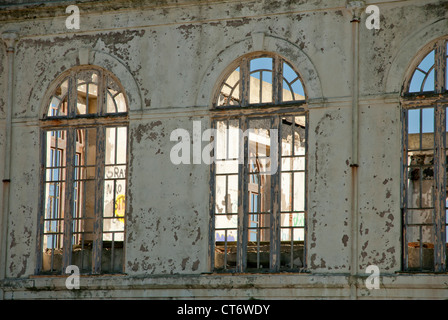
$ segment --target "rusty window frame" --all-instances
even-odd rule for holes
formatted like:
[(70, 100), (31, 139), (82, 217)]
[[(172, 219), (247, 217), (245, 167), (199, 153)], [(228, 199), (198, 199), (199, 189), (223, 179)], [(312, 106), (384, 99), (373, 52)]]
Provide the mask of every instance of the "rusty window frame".
[[(73, 245), (73, 239), (81, 240), (81, 262), (77, 264), (81, 273), (94, 274), (107, 273), (122, 273), (124, 269), (124, 244), (126, 231), (125, 214), (121, 217), (116, 216), (117, 212), (112, 207), (112, 217), (123, 219), (123, 229), (118, 231), (121, 235), (123, 244), (122, 252), (123, 262), (120, 267), (114, 268), (113, 261), (116, 257), (115, 244), (112, 238), (110, 266), (106, 266), (101, 257), (104, 253), (103, 222), (107, 219), (105, 215), (105, 184), (108, 179), (105, 175), (105, 155), (109, 147), (106, 141), (106, 130), (120, 128), (125, 131), (125, 149), (124, 162), (119, 164), (125, 168), (124, 189), (127, 195), (128, 152), (127, 148), (128, 134), (128, 104), (124, 89), (116, 77), (106, 70), (91, 66), (84, 66), (69, 70), (59, 77), (49, 89), (44, 99), (47, 106), (40, 121), (41, 161), (41, 188), (39, 194), (39, 210), (37, 252), (35, 274), (61, 274), (72, 263)], [(53, 135), (52, 132), (64, 132), (62, 136), (66, 141), (66, 147), (64, 151), (66, 155), (64, 183), (67, 187), (63, 188), (64, 208), (60, 208), (58, 220), (64, 225), (59, 235), (63, 238), (62, 253), (62, 261), (57, 269), (54, 265), (54, 248), (51, 256), (50, 270), (43, 270), (43, 249), (46, 226), (51, 219), (46, 216), (47, 178), (48, 167), (47, 151), (54, 147), (47, 145), (48, 137)], [(80, 85), (85, 85), (86, 90), (84, 95), (86, 111), (89, 107), (88, 97), (90, 93), (87, 83), (77, 82), (79, 74), (89, 73), (97, 75), (96, 100), (93, 112), (81, 112), (77, 112), (77, 100), (80, 96)], [(87, 217), (85, 213), (87, 181), (92, 183), (90, 191), (94, 190), (94, 196), (90, 196), (90, 204), (93, 208), (93, 216)], [(96, 149), (93, 155), (93, 165), (86, 162), (87, 157), (82, 161), (78, 145), (83, 146), (85, 155), (88, 147)], [(122, 109), (117, 110), (117, 102), (113, 101), (113, 109), (109, 109), (107, 95), (111, 95), (111, 90), (114, 98), (121, 94), (119, 103)], [(54, 98), (63, 83), (67, 82), (67, 91), (58, 100)], [(81, 223), (86, 223), (91, 220), (92, 228), (91, 232), (79, 227)], [(90, 169), (95, 172), (93, 178), (88, 178), (80, 173)], [(84, 251), (91, 247), (91, 258), (86, 258), (88, 262), (84, 264)], [(89, 242), (85, 247), (84, 235), (91, 234)], [(86, 140), (88, 132), (94, 135), (90, 143)], [(53, 108), (52, 103), (59, 101), (59, 106)], [(114, 140), (115, 152), (118, 148), (117, 140)], [(63, 108), (63, 112), (58, 112), (59, 107)]]
[[(448, 57), (447, 53), (448, 43), (447, 39), (439, 39), (426, 48), (424, 56), (415, 63), (410, 74), (403, 87), (403, 94), (401, 99), (402, 111), (402, 161), (401, 165), (402, 187), (401, 205), (402, 213), (402, 270), (412, 272), (447, 272), (447, 243), (446, 239), (447, 229), (447, 192), (447, 148), (446, 144), (448, 95), (447, 88), (448, 83), (447, 66)], [(423, 187), (423, 177), (425, 168), (428, 173), (433, 175), (432, 194), (432, 205), (424, 208), (421, 194)], [(423, 122), (424, 112), (432, 109), (433, 142), (431, 146), (424, 142)], [(411, 198), (410, 181), (417, 179), (419, 184), (418, 208), (414, 208), (410, 202)], [(412, 80), (417, 72), (424, 74), (423, 80), (419, 90), (410, 90)], [(418, 132), (410, 133), (411, 125), (408, 121), (412, 114), (418, 115)], [(421, 71), (420, 66), (429, 55), (433, 55), (433, 65), (430, 69)], [(433, 69), (433, 90), (425, 91), (424, 87), (431, 69)], [(423, 228), (432, 228), (431, 242), (424, 242)], [(432, 212), (432, 221), (428, 218), (417, 223), (420, 212)], [(410, 137), (418, 133), (418, 146), (412, 149)], [(418, 230), (417, 241), (409, 241), (416, 235), (412, 233), (413, 228)], [(432, 164), (422, 163), (428, 156), (433, 157)], [(409, 158), (411, 152), (415, 154), (413, 159)], [(423, 258), (427, 255), (429, 256), (428, 261)], [(435, 257), (432, 264), (431, 256)]]
[[(286, 157), (282, 155), (281, 144), (281, 134), (278, 135), (277, 148), (276, 152), (279, 166), (277, 173), (271, 176), (270, 194), (269, 251), (269, 265), (260, 266), (260, 242), (258, 237), (254, 244), (256, 248), (256, 265), (253, 269), (248, 267), (248, 248), (250, 224), (250, 213), (249, 182), (251, 173), (248, 160), (249, 143), (246, 135), (240, 138), (239, 156), (245, 160), (239, 164), (237, 172), (226, 174), (217, 173), (216, 136), (214, 140), (214, 161), (210, 167), (211, 179), (210, 183), (211, 189), (210, 199), (209, 270), (213, 272), (267, 272), (292, 271), (297, 272), (304, 271), (306, 267), (307, 211), (307, 153), (308, 115), (306, 103), (306, 90), (299, 73), (287, 62), (280, 56), (262, 52), (242, 57), (229, 67), (230, 72), (225, 73), (219, 85), (219, 89), (215, 95), (212, 113), (212, 129), (217, 129), (219, 123), (224, 123), (229, 130), (229, 122), (238, 122), (237, 128), (244, 132), (250, 127), (250, 122), (259, 119), (264, 119), (271, 123), (270, 129), (275, 129), (281, 132), (283, 120), (287, 118), (300, 117), (304, 119), (304, 143), (305, 153), (299, 156), (304, 159), (304, 166), (301, 172), (304, 176), (303, 209), (303, 226), (295, 228), (281, 225), (281, 216), (288, 213), (281, 210), (281, 176), (290, 172), (283, 172), (281, 164)], [(272, 100), (262, 103), (251, 103), (249, 96), (251, 81), (248, 76), (252, 73), (250, 67), (250, 60), (267, 57), (272, 59)], [(228, 230), (224, 230), (224, 240), (222, 246), (224, 250), (223, 268), (217, 269), (215, 263), (216, 238), (215, 240), (216, 220), (220, 215), (216, 213), (217, 179), (221, 176), (225, 177), (225, 214), (236, 217), (238, 223)], [(303, 267), (297, 267), (291, 262), (288, 268), (281, 264), (280, 258), (281, 244), (281, 231), (287, 229), (292, 232), (296, 229), (303, 229), (303, 253), (300, 257)], [(238, 178), (238, 207), (236, 211), (226, 211), (231, 207), (228, 203), (228, 178), (233, 175)], [(294, 81), (300, 81), (304, 95), (301, 99), (283, 101), (283, 83), (290, 88)], [(228, 248), (227, 233), (230, 229), (237, 232), (235, 263), (230, 268), (226, 268)], [(231, 94), (239, 84), (239, 91), (237, 96), (227, 98), (227, 103), (219, 104), (222, 88), (227, 86)], [(283, 67), (286, 63), (298, 76), (287, 82), (283, 77)], [(239, 79), (231, 85), (227, 85), (227, 79), (235, 71), (240, 72)], [(293, 262), (294, 244), (292, 244), (290, 250), (290, 260)], [(230, 157), (226, 148), (225, 160), (234, 161), (235, 158)], [(292, 137), (294, 137), (294, 124), (291, 125)], [(258, 208), (260, 208), (260, 201), (261, 195), (258, 195)], [(260, 84), (259, 101), (262, 95)], [(256, 72), (262, 72), (267, 70), (260, 69)], [(289, 241), (294, 243), (294, 236)]]

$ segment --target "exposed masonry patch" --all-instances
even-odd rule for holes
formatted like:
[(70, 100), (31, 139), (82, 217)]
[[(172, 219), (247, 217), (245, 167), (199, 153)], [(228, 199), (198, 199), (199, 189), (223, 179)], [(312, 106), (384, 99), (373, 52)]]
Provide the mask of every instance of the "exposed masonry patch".
[(316, 264), (317, 256), (317, 254), (313, 254), (311, 257), (311, 265), (312, 269), (325, 268), (326, 266), (326, 262), (321, 257), (320, 260), (320, 264)]
[(143, 138), (148, 139), (154, 141), (158, 136), (160, 132), (161, 137), (165, 137), (165, 133), (164, 133), (163, 129), (159, 131), (153, 131), (154, 128), (162, 125), (162, 121), (156, 121), (146, 124), (139, 124), (136, 129), (133, 130), (133, 135), (138, 143), (142, 143), (141, 142)]
[(347, 247), (347, 245), (349, 238), (347, 235), (344, 235), (342, 238), (342, 242), (344, 245), (344, 247)]

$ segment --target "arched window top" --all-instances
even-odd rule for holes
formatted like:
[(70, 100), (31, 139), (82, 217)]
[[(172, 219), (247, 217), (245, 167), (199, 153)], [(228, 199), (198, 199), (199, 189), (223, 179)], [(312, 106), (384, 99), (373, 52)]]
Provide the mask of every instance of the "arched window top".
[(448, 74), (447, 70), (448, 60), (448, 43), (447, 38), (436, 42), (429, 52), (419, 61), (417, 66), (415, 67), (407, 84), (405, 92), (408, 93), (420, 93), (418, 94), (427, 93), (442, 93), (446, 92), (448, 81)]
[(246, 56), (235, 61), (234, 66), (229, 73), (225, 75), (224, 80), (219, 87), (219, 91), (215, 100), (215, 107), (227, 107), (238, 106), (243, 107), (251, 105), (265, 105), (287, 103), (305, 101), (305, 89), (301, 77), (291, 64), (281, 57), (277, 55), (264, 53), (256, 55)]
[(124, 91), (118, 80), (109, 72), (100, 68), (90, 66), (89, 68), (80, 68), (72, 69), (65, 74), (56, 84), (51, 93), (44, 118), (70, 118), (83, 117), (91, 115), (102, 116), (126, 113), (128, 109)]

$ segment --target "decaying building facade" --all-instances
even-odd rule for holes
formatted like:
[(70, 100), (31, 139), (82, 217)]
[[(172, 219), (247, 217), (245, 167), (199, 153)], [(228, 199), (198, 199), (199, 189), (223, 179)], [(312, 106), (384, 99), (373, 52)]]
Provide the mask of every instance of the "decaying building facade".
[[(446, 146), (448, 91), (448, 0), (314, 1), (191, 0), (173, 1), (4, 1), (0, 3), (0, 139), (1, 205), (0, 290), (2, 299), (73, 298), (342, 298), (447, 298), (447, 167)], [(80, 271), (79, 288), (68, 288), (66, 278), (74, 270)]]

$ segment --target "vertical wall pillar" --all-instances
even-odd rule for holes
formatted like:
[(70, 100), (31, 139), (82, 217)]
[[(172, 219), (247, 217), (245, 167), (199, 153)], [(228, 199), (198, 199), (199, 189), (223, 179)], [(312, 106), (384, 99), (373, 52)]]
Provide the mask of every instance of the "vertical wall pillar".
[(351, 162), (350, 166), (352, 175), (351, 186), (351, 236), (350, 283), (350, 299), (357, 299), (358, 254), (358, 216), (359, 212), (358, 205), (358, 185), (359, 149), (358, 151), (359, 143), (359, 28), (362, 12), (365, 7), (364, 1), (348, 1), (347, 6), (352, 15), (351, 25), (352, 33), (352, 67), (351, 71), (352, 95), (352, 149)]
[(3, 157), (4, 168), (2, 182), (3, 186), (2, 193), (2, 207), (0, 213), (0, 299), (3, 299), (3, 291), (1, 283), (6, 277), (7, 247), (7, 240), (9, 217), (9, 199), (11, 176), (10, 178), (11, 156), (12, 126), (12, 120), (14, 77), (14, 63), (15, 45), (19, 35), (16, 32), (8, 31), (3, 33), (2, 34), (2, 39), (6, 45), (7, 85), (5, 113), (5, 130), (4, 134), (5, 138), (5, 145)]

